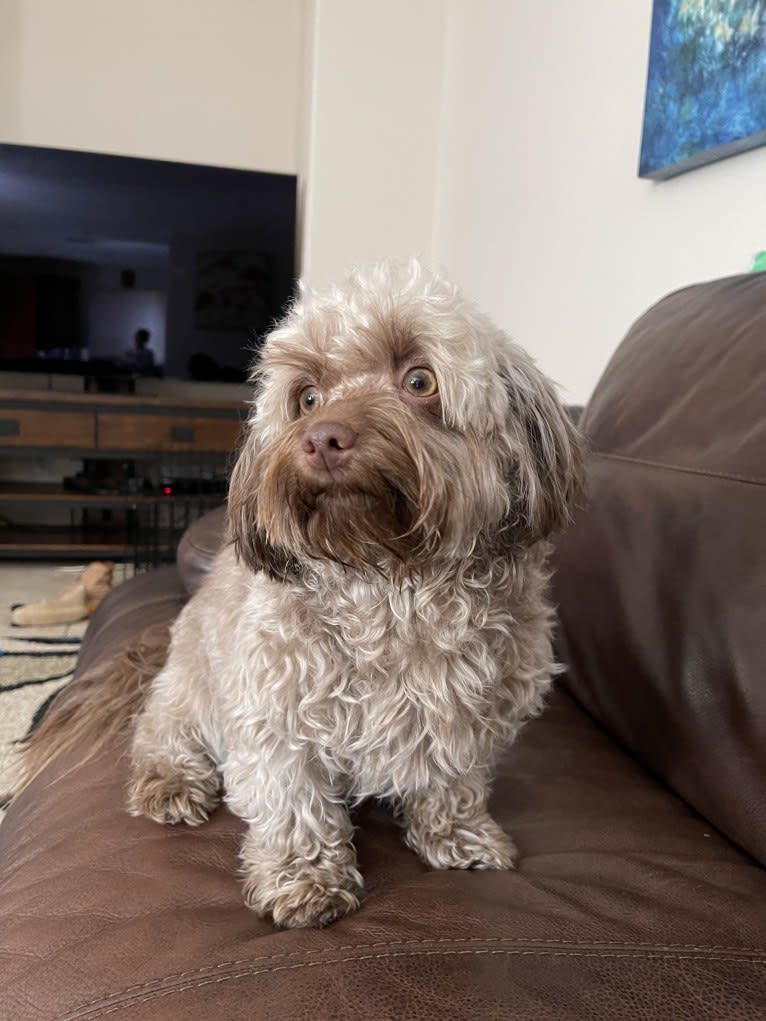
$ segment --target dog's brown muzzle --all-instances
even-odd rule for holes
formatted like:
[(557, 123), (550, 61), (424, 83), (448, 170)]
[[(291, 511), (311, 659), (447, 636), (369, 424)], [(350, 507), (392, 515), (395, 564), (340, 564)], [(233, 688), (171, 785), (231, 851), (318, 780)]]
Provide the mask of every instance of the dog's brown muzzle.
[(327, 421), (311, 425), (303, 438), (302, 447), (306, 462), (313, 471), (332, 473), (338, 469), (347, 465), (352, 456), (351, 451), (356, 442), (357, 435), (351, 427), (343, 422)]

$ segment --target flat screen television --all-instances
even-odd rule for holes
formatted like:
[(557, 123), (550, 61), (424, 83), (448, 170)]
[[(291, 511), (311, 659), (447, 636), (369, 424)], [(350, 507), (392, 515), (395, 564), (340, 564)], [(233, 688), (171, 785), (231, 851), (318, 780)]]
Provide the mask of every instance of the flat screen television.
[(295, 282), (296, 182), (295, 176), (72, 151), (0, 144), (0, 371), (68, 372), (99, 379), (106, 390), (110, 380), (153, 374), (172, 378), (243, 381), (260, 339), (283, 312), (293, 293)]

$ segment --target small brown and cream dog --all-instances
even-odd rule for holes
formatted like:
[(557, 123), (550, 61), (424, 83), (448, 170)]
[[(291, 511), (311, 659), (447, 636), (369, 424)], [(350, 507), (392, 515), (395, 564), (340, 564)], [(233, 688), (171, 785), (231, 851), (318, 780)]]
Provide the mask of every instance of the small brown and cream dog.
[(266, 343), (255, 375), (257, 395), (229, 492), (230, 538), (203, 585), (176, 620), (165, 666), (127, 701), (137, 713), (131, 744), (130, 812), (164, 823), (201, 824), (221, 799), (248, 825), (241, 852), (245, 901), (280, 926), (322, 925), (358, 907), (361, 885), (347, 806), (370, 796), (392, 803), (409, 846), (433, 868), (508, 869), (514, 862), (514, 844), (487, 812), (494, 763), (526, 718), (540, 710), (555, 667), (551, 647), (551, 608), (545, 596), (547, 537), (566, 521), (581, 469), (577, 436), (548, 382), (527, 356), (459, 294), (451, 283), (412, 264), (403, 270), (384, 264), (324, 293), (305, 291)]

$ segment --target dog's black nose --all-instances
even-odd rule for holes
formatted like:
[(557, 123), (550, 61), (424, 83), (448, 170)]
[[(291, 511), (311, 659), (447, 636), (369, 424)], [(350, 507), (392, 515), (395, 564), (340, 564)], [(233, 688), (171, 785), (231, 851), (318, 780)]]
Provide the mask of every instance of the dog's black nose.
[(355, 443), (357, 434), (347, 425), (339, 422), (323, 422), (315, 425), (307, 431), (302, 446), (310, 465), (315, 468), (331, 471), (348, 459), (348, 453)]

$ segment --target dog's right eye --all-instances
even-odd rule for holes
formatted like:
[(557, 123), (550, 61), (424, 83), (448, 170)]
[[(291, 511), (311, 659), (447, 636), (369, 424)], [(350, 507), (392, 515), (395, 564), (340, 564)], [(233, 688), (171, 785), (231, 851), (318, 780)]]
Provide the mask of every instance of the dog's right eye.
[(312, 386), (307, 386), (300, 392), (298, 400), (299, 406), (302, 413), (306, 413), (314, 410), (321, 402), (321, 397), (317, 388)]
[(410, 396), (422, 398), (427, 398), (435, 396), (438, 392), (438, 383), (434, 372), (430, 369), (426, 367), (416, 367), (408, 371), (405, 375), (402, 382), (402, 387)]

